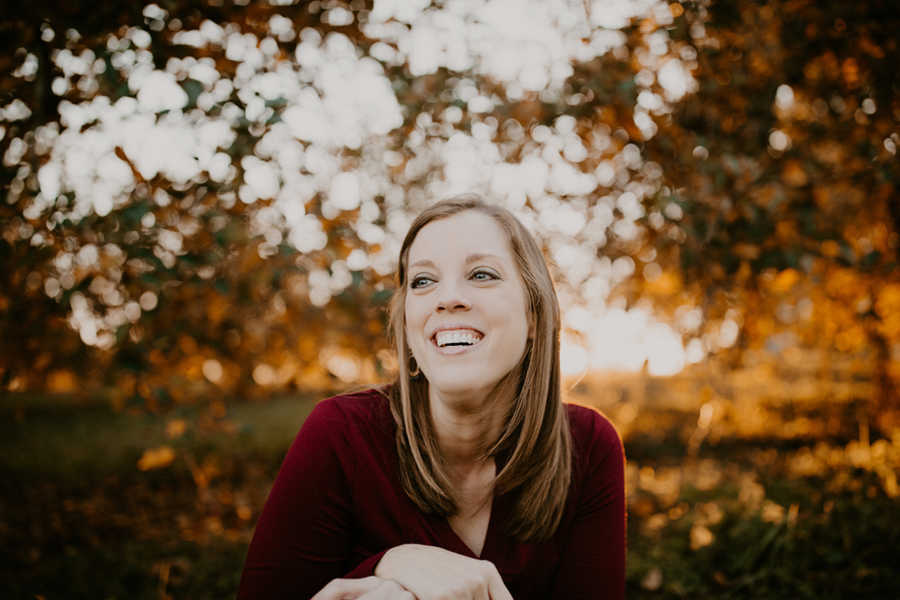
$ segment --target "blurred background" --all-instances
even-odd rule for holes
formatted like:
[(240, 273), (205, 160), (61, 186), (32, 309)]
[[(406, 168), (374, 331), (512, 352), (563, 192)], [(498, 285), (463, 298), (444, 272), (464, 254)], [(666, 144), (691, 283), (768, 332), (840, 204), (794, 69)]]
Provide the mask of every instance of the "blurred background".
[(7, 598), (219, 598), (233, 596), (255, 520), (288, 445), (316, 401), (339, 391), (390, 380), (396, 366), (384, 335), (398, 245), (412, 218), (431, 201), (471, 190), (511, 209), (543, 243), (563, 309), (562, 359), (567, 399), (597, 407), (611, 418), (626, 442), (629, 518), (629, 598), (895, 598), (900, 454), (900, 198), (900, 80), (896, 77), (900, 12), (893, 1), (705, 0), (678, 3), (653, 0), (161, 0), (155, 3), (31, 0), (0, 16), (0, 184), (0, 584)]

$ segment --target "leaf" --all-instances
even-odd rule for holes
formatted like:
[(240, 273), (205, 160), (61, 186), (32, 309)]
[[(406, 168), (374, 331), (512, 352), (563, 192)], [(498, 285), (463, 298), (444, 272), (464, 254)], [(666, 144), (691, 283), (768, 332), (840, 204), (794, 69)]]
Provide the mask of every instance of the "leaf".
[(137, 464), (139, 470), (144, 471), (159, 469), (169, 466), (174, 460), (176, 455), (172, 447), (168, 446), (162, 446), (154, 448), (149, 448), (144, 451)]
[(782, 180), (788, 185), (794, 187), (801, 187), (806, 185), (809, 179), (805, 171), (799, 161), (795, 160), (791, 160), (786, 163), (782, 171)]
[(187, 422), (183, 419), (173, 419), (168, 422), (166, 426), (166, 433), (169, 438), (175, 439), (183, 435), (187, 429)]

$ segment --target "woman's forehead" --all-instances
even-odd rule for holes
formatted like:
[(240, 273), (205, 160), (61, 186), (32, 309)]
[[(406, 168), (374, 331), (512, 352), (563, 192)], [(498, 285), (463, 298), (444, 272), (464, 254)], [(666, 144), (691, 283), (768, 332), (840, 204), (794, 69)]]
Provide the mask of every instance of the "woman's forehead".
[(505, 260), (511, 260), (512, 255), (507, 234), (494, 218), (478, 211), (469, 210), (429, 222), (417, 234), (410, 247), (408, 259), (410, 265), (421, 259), (435, 260), (440, 258), (459, 257), (474, 255), (492, 255)]

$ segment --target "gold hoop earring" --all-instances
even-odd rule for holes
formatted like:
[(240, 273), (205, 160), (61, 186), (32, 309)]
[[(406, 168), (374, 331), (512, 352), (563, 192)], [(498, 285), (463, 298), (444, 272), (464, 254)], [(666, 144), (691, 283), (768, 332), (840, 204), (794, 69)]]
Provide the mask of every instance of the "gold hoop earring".
[(418, 377), (420, 373), (420, 370), (416, 360), (413, 356), (410, 356), (409, 361), (409, 367), (408, 371), (410, 378), (414, 379)]

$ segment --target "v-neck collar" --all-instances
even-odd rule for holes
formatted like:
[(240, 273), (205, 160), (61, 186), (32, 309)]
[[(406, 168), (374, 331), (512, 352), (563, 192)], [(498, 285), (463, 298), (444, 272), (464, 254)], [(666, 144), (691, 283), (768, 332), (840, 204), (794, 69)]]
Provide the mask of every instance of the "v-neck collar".
[(433, 516), (442, 532), (446, 542), (446, 548), (463, 555), (482, 560), (489, 560), (496, 564), (497, 559), (502, 559), (502, 547), (503, 536), (500, 530), (502, 526), (503, 499), (495, 493), (492, 498), (488, 525), (480, 555), (474, 552), (461, 538), (451, 525), (448, 518), (444, 517)]

